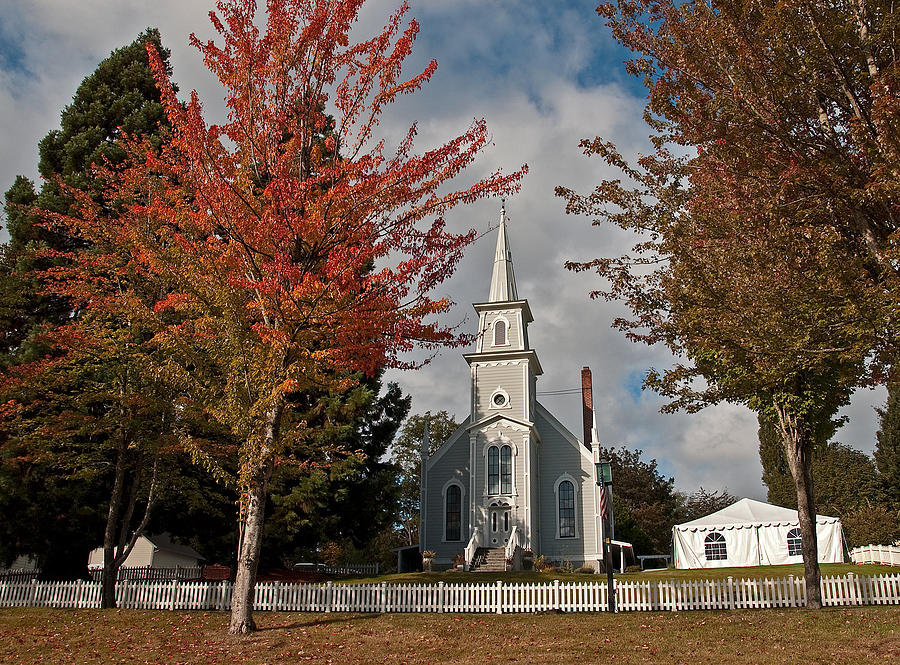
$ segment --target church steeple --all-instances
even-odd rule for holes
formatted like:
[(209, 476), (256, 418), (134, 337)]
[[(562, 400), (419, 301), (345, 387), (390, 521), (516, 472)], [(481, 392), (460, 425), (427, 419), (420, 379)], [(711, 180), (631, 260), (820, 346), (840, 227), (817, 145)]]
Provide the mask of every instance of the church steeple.
[(513, 264), (506, 233), (505, 204), (501, 206), (500, 222), (491, 280), (488, 302), (505, 302), (518, 300)]
[(475, 352), (464, 356), (472, 369), (472, 418), (476, 422), (491, 414), (500, 414), (526, 422), (533, 422), (537, 378), (542, 372), (536, 353), (529, 347), (528, 326), (533, 320), (528, 302), (518, 296), (506, 231), (505, 205), (501, 211), (489, 298), (486, 302), (472, 304), (480, 317)]

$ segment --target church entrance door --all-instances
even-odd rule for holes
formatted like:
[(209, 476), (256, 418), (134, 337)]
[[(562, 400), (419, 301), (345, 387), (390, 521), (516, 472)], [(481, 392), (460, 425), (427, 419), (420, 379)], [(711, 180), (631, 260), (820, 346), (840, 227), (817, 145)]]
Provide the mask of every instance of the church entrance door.
[(491, 547), (498, 547), (505, 546), (508, 542), (511, 529), (511, 510), (509, 506), (497, 507), (492, 506), (489, 510), (489, 519), (487, 527), (487, 540)]

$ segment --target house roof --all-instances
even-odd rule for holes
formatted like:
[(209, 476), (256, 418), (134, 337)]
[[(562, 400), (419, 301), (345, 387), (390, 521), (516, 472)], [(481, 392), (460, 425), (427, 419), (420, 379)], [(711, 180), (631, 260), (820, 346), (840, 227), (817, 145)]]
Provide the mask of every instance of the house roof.
[[(760, 526), (799, 525), (798, 511), (746, 498), (744, 498), (712, 514), (673, 527), (681, 531), (697, 531), (723, 529), (748, 528)], [(840, 518), (817, 515), (816, 520), (817, 524), (826, 524), (838, 522)]]
[(157, 549), (172, 553), (195, 558), (201, 560), (206, 559), (196, 551), (192, 547), (180, 544), (173, 541), (169, 533), (165, 532), (157, 535), (144, 535)]

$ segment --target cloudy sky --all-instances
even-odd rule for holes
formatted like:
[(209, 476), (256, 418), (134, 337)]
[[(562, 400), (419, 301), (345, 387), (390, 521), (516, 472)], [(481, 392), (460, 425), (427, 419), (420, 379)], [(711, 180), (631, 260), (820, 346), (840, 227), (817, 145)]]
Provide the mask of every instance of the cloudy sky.
[[(648, 367), (665, 368), (672, 360), (664, 349), (631, 344), (609, 326), (619, 307), (587, 298), (597, 278), (566, 272), (564, 262), (624, 252), (631, 240), (612, 228), (592, 227), (590, 219), (569, 217), (552, 189), (560, 183), (584, 192), (610, 173), (600, 162), (583, 157), (577, 141), (598, 135), (615, 142), (625, 156), (645, 151), (647, 130), (640, 119), (645, 97), (640, 86), (624, 74), (625, 57), (594, 12), (595, 0), (411, 0), (412, 14), (422, 25), (408, 73), (435, 57), (440, 66), (426, 89), (395, 104), (382, 120), (381, 129), (388, 140), (401, 135), (413, 120), (420, 122), (419, 147), (424, 150), (464, 131), (473, 118), (486, 117), (494, 143), (466, 178), (473, 179), (501, 166), (510, 171), (527, 162), (530, 171), (519, 194), (507, 202), (509, 232), (520, 296), (528, 299), (535, 317), (529, 337), (545, 368), (538, 391), (555, 391), (579, 387), (581, 366), (591, 366), (600, 437), (606, 444), (644, 450), (683, 490), (728, 488), (734, 495), (764, 498), (758, 461), (755, 417), (741, 406), (723, 405), (692, 415), (660, 415), (660, 398), (638, 389)], [(175, 79), (183, 91), (197, 89), (212, 120), (222, 115), (221, 93), (188, 43), (188, 35), (213, 36), (206, 16), (213, 3), (209, 0), (20, 0), (0, 2), (0, 184), (5, 192), (18, 173), (36, 177), (38, 140), (59, 124), (59, 115), (79, 84), (110, 51), (131, 42), (146, 26), (158, 27), (171, 53)], [(447, 351), (419, 371), (391, 374), (413, 398), (413, 412), (445, 409), (463, 418), (468, 400), (468, 368), (459, 351)], [(459, 304), (449, 319), (473, 332), (476, 321), (470, 304), (486, 299), (495, 237), (490, 233), (470, 248), (456, 275), (438, 290)], [(870, 453), (877, 421), (872, 406), (885, 402), (883, 391), (863, 391), (846, 411), (851, 420), (836, 438)], [(485, 201), (456, 212), (448, 221), (456, 229), (486, 229), (498, 219), (499, 201)], [(580, 397), (575, 394), (539, 398), (580, 437)], [(382, 26), (395, 0), (369, 0), (358, 27), (360, 36)]]

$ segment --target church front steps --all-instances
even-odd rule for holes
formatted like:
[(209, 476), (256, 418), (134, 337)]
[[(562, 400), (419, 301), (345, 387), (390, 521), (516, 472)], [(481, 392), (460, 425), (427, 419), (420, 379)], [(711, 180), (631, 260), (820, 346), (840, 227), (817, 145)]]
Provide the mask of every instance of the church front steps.
[(471, 572), (506, 572), (506, 556), (504, 547), (496, 548), (478, 548), (475, 553), (474, 560), (470, 569)]

